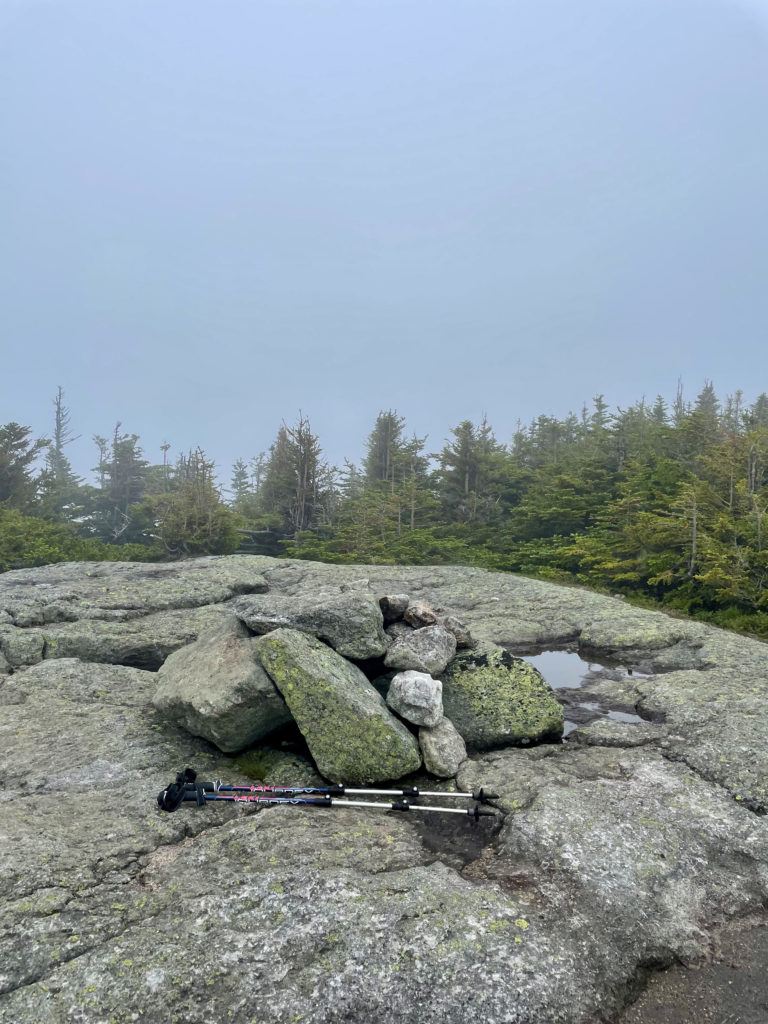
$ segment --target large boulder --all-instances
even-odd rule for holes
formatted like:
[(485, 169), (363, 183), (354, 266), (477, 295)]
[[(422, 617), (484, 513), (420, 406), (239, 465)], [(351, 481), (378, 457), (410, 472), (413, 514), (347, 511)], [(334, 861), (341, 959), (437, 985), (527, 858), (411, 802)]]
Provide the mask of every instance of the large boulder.
[(434, 677), (441, 674), (456, 653), (456, 638), (441, 625), (433, 625), (396, 636), (391, 642), (384, 659), (385, 667), (403, 670), (413, 670), (426, 673)]
[(428, 727), (437, 725), (443, 716), (442, 693), (442, 683), (426, 673), (411, 670), (395, 674), (390, 684), (385, 703), (401, 717), (414, 724)]
[(252, 631), (262, 635), (281, 628), (295, 629), (325, 641), (344, 657), (360, 660), (379, 657), (385, 652), (387, 641), (383, 628), (383, 614), (373, 594), (362, 591), (349, 590), (345, 592), (329, 591), (299, 596), (272, 595), (241, 597), (232, 603), (233, 610)]
[(159, 684), (153, 696), (153, 703), (166, 719), (196, 735), (208, 739), (226, 753), (243, 749), (292, 719), (286, 703), (261, 665), (258, 649), (261, 638), (254, 638), (238, 620), (231, 616), (223, 625), (205, 633), (196, 641), (170, 655), (158, 672)]
[(262, 663), (282, 694), (304, 737), (321, 774), (330, 780), (351, 783), (369, 783), (397, 778), (419, 769), (421, 761), (417, 740), (388, 710), (383, 700), (360, 670), (318, 640), (296, 630), (278, 629), (265, 636), (259, 645)]
[(445, 715), (452, 721), (470, 748), (480, 750), (502, 745), (533, 743), (545, 736), (562, 734), (564, 721), (563, 710), (540, 673), (527, 662), (491, 645), (484, 645), (476, 651), (460, 654), (448, 667), (443, 676), (443, 703)]

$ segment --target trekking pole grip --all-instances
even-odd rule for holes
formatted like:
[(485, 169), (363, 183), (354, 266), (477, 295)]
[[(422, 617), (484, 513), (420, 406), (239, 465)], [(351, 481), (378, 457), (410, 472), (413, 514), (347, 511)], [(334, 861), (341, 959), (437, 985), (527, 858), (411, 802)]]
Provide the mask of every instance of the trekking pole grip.
[(185, 800), (195, 800), (198, 806), (204, 806), (205, 802), (203, 784), (195, 784), (196, 774), (193, 769), (189, 768), (177, 774), (176, 781), (158, 794), (157, 801), (159, 808), (167, 812), (175, 812)]
[(493, 810), (481, 807), (480, 804), (476, 804), (474, 808), (467, 810), (467, 814), (473, 818), (477, 823), (481, 816), (487, 816), (496, 817), (496, 812)]
[(480, 789), (472, 793), (472, 798), (481, 803), (485, 803), (493, 799), (499, 799), (499, 794), (487, 791), (483, 788)]

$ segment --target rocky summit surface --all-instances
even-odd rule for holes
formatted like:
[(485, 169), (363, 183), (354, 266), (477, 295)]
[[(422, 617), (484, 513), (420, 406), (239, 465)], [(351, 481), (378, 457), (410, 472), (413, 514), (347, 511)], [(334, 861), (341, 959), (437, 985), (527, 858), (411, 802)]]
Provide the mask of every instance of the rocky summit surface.
[[(760, 918), (768, 896), (768, 647), (762, 643), (580, 590), (470, 568), (333, 566), (233, 555), (169, 565), (67, 564), (0, 574), (0, 1020), (5, 1024), (167, 1024), (277, 1024), (404, 1021), (408, 1024), (591, 1024), (616, 1020), (660, 968), (704, 963), (722, 931)], [(228, 755), (165, 717), (153, 702), (166, 659), (204, 636), (226, 634), (238, 601), (261, 632), (270, 614), (303, 611), (327, 589), (379, 597), (401, 594), (467, 626), (480, 644), (499, 644), (515, 654), (566, 647), (628, 670), (597, 678), (589, 695), (635, 712), (644, 722), (602, 721), (572, 733), (565, 743), (495, 747), (461, 760), (455, 780), (414, 779), (424, 789), (493, 790), (499, 815), (495, 822), (350, 808), (186, 804), (175, 813), (160, 812), (155, 797), (188, 764), (202, 777), (249, 784), (256, 770), (265, 781), (318, 783), (312, 762), (290, 747)], [(259, 640), (235, 637), (246, 652), (268, 643), (281, 658), (279, 630)], [(240, 695), (256, 685), (238, 663), (229, 685)], [(314, 657), (317, 641), (308, 640), (300, 657)], [(272, 625), (301, 628), (297, 618)]]

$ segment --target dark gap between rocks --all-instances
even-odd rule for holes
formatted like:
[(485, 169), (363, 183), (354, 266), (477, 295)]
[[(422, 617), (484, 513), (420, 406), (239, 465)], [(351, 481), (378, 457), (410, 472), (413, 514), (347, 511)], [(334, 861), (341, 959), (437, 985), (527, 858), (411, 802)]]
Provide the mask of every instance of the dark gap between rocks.
[[(278, 762), (287, 756), (297, 758), (297, 767), (302, 766), (302, 762), (306, 762), (305, 769), (310, 777), (317, 770), (305, 739), (296, 722), (289, 722), (265, 736), (256, 745), (230, 755), (235, 769), (256, 781), (265, 781), (265, 776), (274, 771)], [(297, 777), (273, 783), (279, 785), (309, 785), (316, 784), (305, 778)]]
[(145, 670), (146, 671), (157, 672), (163, 664), (172, 651), (165, 652), (155, 649), (138, 650), (134, 652), (114, 661), (113, 664)]

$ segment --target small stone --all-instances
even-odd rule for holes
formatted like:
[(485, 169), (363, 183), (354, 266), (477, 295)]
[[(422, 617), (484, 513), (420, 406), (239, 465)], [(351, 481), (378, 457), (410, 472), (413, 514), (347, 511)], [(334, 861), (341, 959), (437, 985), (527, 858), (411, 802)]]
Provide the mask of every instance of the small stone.
[(405, 594), (389, 595), (380, 598), (379, 602), (384, 618), (385, 625), (400, 620), (408, 607), (409, 603), (409, 596)]
[(442, 617), (439, 621), (456, 639), (457, 648), (464, 649), (469, 649), (474, 647), (475, 642), (468, 628), (456, 617), (452, 615), (448, 615)]
[(385, 632), (392, 642), (404, 637), (413, 635), (414, 629), (403, 621), (398, 621), (386, 627)]
[(403, 636), (392, 642), (383, 660), (386, 667), (404, 670), (411, 669), (429, 674), (434, 677), (439, 676), (444, 670), (456, 653), (456, 639), (440, 624), (414, 630), (410, 635)]
[(409, 605), (404, 613), (404, 620), (417, 629), (433, 625), (437, 623), (437, 615), (430, 606), (423, 602), (414, 602)]
[(386, 701), (390, 708), (403, 718), (414, 724), (430, 727), (436, 726), (443, 716), (442, 693), (442, 683), (423, 672), (409, 670), (395, 675), (391, 682)]
[(422, 727), (419, 731), (419, 741), (426, 769), (434, 775), (444, 778), (449, 778), (455, 776), (461, 764), (468, 757), (463, 739), (449, 719), (444, 717), (432, 728)]

